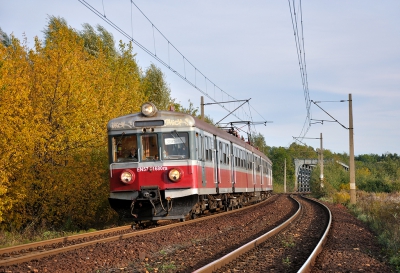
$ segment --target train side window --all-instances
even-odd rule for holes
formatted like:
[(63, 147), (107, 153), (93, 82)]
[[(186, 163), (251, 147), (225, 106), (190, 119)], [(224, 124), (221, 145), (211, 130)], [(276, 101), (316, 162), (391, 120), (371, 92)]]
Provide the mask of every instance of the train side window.
[(222, 148), (223, 158), (223, 162), (225, 165), (227, 161), (225, 160), (227, 160), (226, 157), (226, 152), (224, 143), (222, 143)]
[(198, 144), (198, 148), (197, 152), (198, 156), (198, 160), (202, 160), (203, 159), (202, 156), (202, 136), (199, 134), (197, 138)]
[(204, 136), (204, 145), (205, 157), (205, 161), (206, 161), (210, 160), (207, 158), (209, 158), (208, 153), (208, 137), (206, 136)]
[(205, 161), (205, 139), (204, 135), (202, 135), (200, 136), (201, 140), (201, 160), (204, 161)]
[(223, 161), (222, 157), (223, 159), (222, 152), (222, 144), (219, 140), (218, 144), (219, 142), (219, 156), (218, 154), (220, 161), (221, 164)]
[(224, 162), (227, 166), (229, 163), (229, 159), (228, 155), (229, 155), (228, 145), (224, 143), (223, 146), (223, 148), (224, 152), (223, 150), (224, 156)]
[(236, 152), (237, 164), (236, 162), (237, 167), (240, 167), (240, 151), (238, 148)]
[(241, 167), (241, 152), (242, 152), (239, 148), (237, 152), (238, 160), (238, 167)]
[(210, 136), (209, 139), (209, 158), (211, 162), (213, 159), (213, 151), (214, 145), (213, 140)]
[(229, 148), (229, 144), (227, 144), (225, 145), (226, 149), (226, 164), (229, 165), (230, 159), (229, 153), (230, 155)]
[(207, 137), (207, 159), (208, 161), (212, 161), (212, 155), (211, 142), (211, 138), (209, 137)]
[(242, 167), (243, 169), (244, 165), (243, 152), (244, 151), (240, 150), (240, 167)]
[(199, 135), (196, 131), (195, 137), (196, 136), (195, 140), (196, 152), (197, 159), (199, 159)]

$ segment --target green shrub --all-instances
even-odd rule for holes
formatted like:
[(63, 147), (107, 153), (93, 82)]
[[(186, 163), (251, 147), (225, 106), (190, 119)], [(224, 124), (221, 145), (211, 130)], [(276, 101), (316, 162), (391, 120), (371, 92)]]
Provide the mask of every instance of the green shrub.
[(333, 202), (336, 203), (345, 205), (349, 204), (350, 200), (350, 196), (349, 192), (342, 190), (340, 192), (336, 192), (333, 196)]
[(374, 193), (368, 193), (360, 191), (358, 194), (357, 204), (350, 207), (352, 211), (357, 217), (359, 219), (367, 223), (378, 235), (378, 240), (384, 247), (389, 257), (391, 263), (400, 273), (400, 194)]

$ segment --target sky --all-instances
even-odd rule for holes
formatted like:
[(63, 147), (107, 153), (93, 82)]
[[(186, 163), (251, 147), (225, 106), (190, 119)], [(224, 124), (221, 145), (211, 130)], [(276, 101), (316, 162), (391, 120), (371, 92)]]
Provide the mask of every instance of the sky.
[[(26, 38), (27, 46), (33, 49), (33, 40), (35, 36), (43, 40), (43, 31), (46, 27), (50, 16), (64, 18), (69, 26), (79, 31), (84, 23), (103, 26), (113, 34), (115, 40), (128, 43), (132, 38), (148, 51), (134, 45), (137, 63), (144, 70), (153, 63), (162, 70), (171, 90), (171, 96), (187, 108), (191, 101), (195, 107), (200, 107), (200, 97), (205, 96), (205, 103), (251, 99), (246, 104), (224, 119), (229, 112), (217, 105), (205, 105), (205, 113), (215, 121), (232, 122), (240, 120), (269, 123), (251, 126), (253, 130), (263, 135), (268, 146), (287, 147), (300, 136), (307, 116), (307, 110), (290, 10), (288, 1), (194, 0), (190, 1), (178, 0), (161, 1), (149, 0), (122, 1), (118, 0), (89, 0), (85, 1), (123, 31), (123, 35), (79, 1), (44, 0), (28, 1), (15, 0), (11, 1), (0, 0), (0, 29), (22, 40)], [(302, 1), (300, 14), (299, 0), (289, 3), (296, 8), (299, 29), (303, 34), (304, 49), (309, 99), (322, 102), (317, 104), (339, 122), (328, 122), (311, 124), (302, 142), (316, 149), (320, 147), (320, 133), (323, 137), (323, 147), (335, 153), (349, 153), (349, 131), (343, 127), (349, 127), (349, 94), (352, 94), (354, 141), (355, 155), (368, 154), (400, 153), (400, 15), (400, 0), (372, 1), (368, 0)], [(333, 119), (311, 102), (310, 112), (311, 122)], [(244, 102), (223, 104), (230, 112)], [(146, 52), (157, 55), (171, 70)], [(245, 125), (239, 124), (243, 130), (248, 130)]]

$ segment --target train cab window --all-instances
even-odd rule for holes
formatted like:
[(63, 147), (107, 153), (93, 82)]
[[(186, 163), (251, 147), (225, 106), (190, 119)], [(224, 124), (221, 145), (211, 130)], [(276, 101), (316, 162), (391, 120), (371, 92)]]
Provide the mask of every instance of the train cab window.
[(179, 132), (173, 131), (175, 132), (168, 133), (164, 133), (162, 134), (162, 138), (163, 144), (162, 142), (163, 158), (164, 160), (168, 160), (185, 159), (189, 158), (189, 137), (188, 133), (184, 132)]
[(137, 141), (137, 136), (136, 134), (132, 135), (127, 135), (123, 134), (118, 136), (114, 136), (112, 139), (112, 161), (115, 162), (125, 162), (138, 161), (137, 148), (138, 148)]
[(159, 151), (157, 139), (157, 134), (143, 134), (145, 135), (141, 135), (141, 142), (142, 146), (141, 147), (141, 157), (142, 161), (157, 160), (159, 159)]

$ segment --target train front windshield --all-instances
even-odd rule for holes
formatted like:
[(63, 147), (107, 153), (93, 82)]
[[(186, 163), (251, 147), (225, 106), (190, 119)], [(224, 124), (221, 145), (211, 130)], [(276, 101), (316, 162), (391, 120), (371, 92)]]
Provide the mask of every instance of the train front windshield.
[[(149, 161), (168, 160), (185, 159), (189, 158), (189, 135), (185, 132), (175, 132), (158, 134), (157, 133), (141, 134), (135, 134), (127, 135), (123, 134), (112, 138), (112, 162), (132, 162)], [(159, 138), (161, 142), (160, 144)]]
[(128, 135), (123, 134), (118, 136), (114, 136), (112, 139), (112, 162), (137, 162), (139, 158), (138, 153), (138, 137), (136, 134)]
[(163, 158), (166, 160), (180, 159), (184, 159), (189, 158), (189, 138), (188, 133), (183, 132), (179, 132), (173, 131), (175, 132), (167, 133), (163, 133), (162, 135), (163, 149)]

